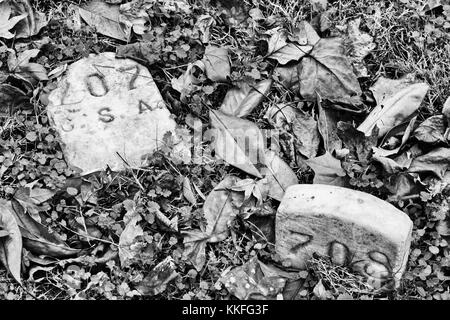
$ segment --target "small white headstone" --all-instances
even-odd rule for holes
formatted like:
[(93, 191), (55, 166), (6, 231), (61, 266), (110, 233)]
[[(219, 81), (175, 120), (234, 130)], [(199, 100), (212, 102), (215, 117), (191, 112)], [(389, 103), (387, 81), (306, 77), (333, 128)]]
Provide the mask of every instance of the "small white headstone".
[(114, 53), (109, 52), (96, 55), (91, 55), (72, 64), (58, 86), (50, 95), (47, 109), (50, 120), (62, 138), (64, 155), (67, 162), (71, 165), (82, 169), (82, 175), (105, 169), (108, 165), (113, 171), (120, 171), (126, 167), (124, 160), (131, 166), (138, 166), (142, 165), (146, 155), (150, 154), (162, 145), (162, 138), (167, 131), (174, 132), (176, 124), (165, 105), (164, 101), (147, 68), (129, 59), (116, 59)]
[(407, 215), (388, 203), (372, 195), (358, 191), (334, 186), (316, 184), (310, 185), (305, 184), (290, 186), (283, 197), (276, 216), (276, 250), (284, 262), (289, 262), (292, 267), (303, 269), (307, 267), (307, 262), (314, 252), (324, 256), (329, 256), (333, 263), (350, 267), (368, 278), (370, 284), (375, 287), (394, 282), (397, 286), (406, 266), (409, 253), (413, 223)]

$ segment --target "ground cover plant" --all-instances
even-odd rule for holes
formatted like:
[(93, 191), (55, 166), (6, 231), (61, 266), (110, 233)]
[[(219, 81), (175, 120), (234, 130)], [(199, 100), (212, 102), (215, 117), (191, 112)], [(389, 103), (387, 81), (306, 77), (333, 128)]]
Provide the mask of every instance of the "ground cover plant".
[[(0, 299), (423, 299), (450, 300), (450, 255), (449, 238), (450, 154), (448, 129), (450, 118), (450, 1), (386, 1), (249, 0), (241, 1), (206, 0), (56, 1), (0, 0), (0, 262)], [(161, 148), (150, 157), (146, 166), (115, 172), (108, 170), (84, 176), (65, 162), (60, 139), (46, 113), (49, 93), (56, 88), (68, 65), (92, 53), (115, 52), (117, 57), (134, 59), (148, 68), (178, 126), (174, 134), (165, 136)], [(415, 225), (407, 269), (398, 288), (373, 288), (348, 268), (333, 265), (327, 257), (315, 256), (304, 271), (293, 271), (274, 252), (274, 223), (276, 211), (286, 187), (298, 183), (332, 184), (370, 193), (406, 212)], [(241, 149), (235, 128), (248, 128), (250, 145), (262, 157), (238, 163), (220, 148), (220, 140)], [(204, 140), (192, 153), (199, 152), (200, 162), (186, 161), (176, 148), (189, 144), (198, 125), (203, 129), (216, 129), (222, 138), (217, 141)], [(270, 149), (261, 143), (264, 131), (277, 129), (277, 139)]]

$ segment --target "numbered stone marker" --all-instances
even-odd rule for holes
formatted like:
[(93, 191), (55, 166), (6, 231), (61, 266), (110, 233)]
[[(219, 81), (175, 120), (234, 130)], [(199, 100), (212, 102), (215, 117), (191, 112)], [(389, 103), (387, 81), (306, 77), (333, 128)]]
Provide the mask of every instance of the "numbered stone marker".
[(173, 132), (176, 125), (164, 103), (163, 99), (148, 70), (143, 66), (129, 59), (116, 59), (115, 54), (110, 52), (97, 55), (91, 55), (72, 64), (57, 88), (49, 96), (48, 114), (52, 123), (61, 136), (65, 158), (68, 163), (81, 169), (83, 175), (104, 169), (108, 166), (116, 172), (126, 167), (124, 160), (131, 166), (142, 166), (144, 156), (153, 152), (157, 147), (161, 145), (164, 134), (169, 131)]
[(291, 186), (286, 191), (278, 210), (276, 218), (276, 250), (283, 260), (293, 267), (304, 269), (307, 262), (314, 252), (324, 256), (330, 256), (333, 263), (340, 265), (346, 265), (367, 277), (370, 283), (376, 288), (388, 283), (398, 283), (406, 266), (411, 240), (412, 222), (406, 214), (384, 201), (366, 193), (339, 187), (324, 185), (309, 185), (305, 184)]

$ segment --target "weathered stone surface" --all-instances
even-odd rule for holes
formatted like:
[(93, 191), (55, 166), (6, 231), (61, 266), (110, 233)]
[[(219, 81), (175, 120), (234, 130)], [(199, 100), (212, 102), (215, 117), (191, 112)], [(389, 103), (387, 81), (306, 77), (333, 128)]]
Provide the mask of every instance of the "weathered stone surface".
[(378, 287), (393, 279), (397, 285), (406, 266), (411, 240), (412, 222), (406, 214), (384, 201), (366, 193), (340, 187), (316, 184), (312, 185), (305, 184), (288, 187), (279, 207), (276, 219), (276, 250), (285, 262), (290, 262), (292, 267), (302, 269), (306, 267), (307, 260), (316, 252), (321, 255), (330, 256), (333, 262), (339, 265), (346, 265), (366, 276), (374, 286)]
[(124, 160), (131, 166), (138, 166), (142, 164), (143, 156), (153, 152), (161, 142), (164, 134), (169, 131), (173, 132), (176, 125), (164, 103), (163, 99), (148, 70), (143, 66), (129, 59), (116, 59), (114, 53), (109, 52), (96, 55), (91, 55), (72, 64), (56, 89), (49, 96), (48, 114), (53, 125), (59, 133), (64, 144), (63, 149), (66, 161), (70, 164), (81, 169), (83, 175), (104, 169), (108, 166), (115, 171), (125, 169)]

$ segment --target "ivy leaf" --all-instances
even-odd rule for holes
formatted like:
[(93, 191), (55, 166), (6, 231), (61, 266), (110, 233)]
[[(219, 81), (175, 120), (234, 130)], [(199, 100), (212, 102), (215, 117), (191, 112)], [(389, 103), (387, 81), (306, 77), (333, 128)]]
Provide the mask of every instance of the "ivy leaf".
[(229, 116), (220, 111), (210, 110), (211, 125), (215, 130), (215, 144), (214, 146), (217, 156), (232, 165), (258, 178), (263, 178), (255, 165), (261, 164), (265, 164), (264, 151), (264, 142), (262, 134), (258, 127), (252, 122), (232, 116)]
[(22, 236), (18, 225), (12, 211), (11, 203), (4, 200), (0, 200), (0, 233), (4, 233), (0, 238), (0, 262), (2, 262), (17, 282), (21, 283), (21, 278), (20, 274), (22, 257)]
[(215, 82), (223, 82), (227, 81), (227, 77), (229, 77), (231, 72), (231, 68), (230, 63), (228, 56), (228, 49), (210, 45), (206, 47), (204, 55), (203, 60), (205, 67), (206, 74), (209, 79)]
[(245, 83), (244, 82), (240, 88), (234, 88), (228, 91), (219, 110), (226, 114), (238, 117), (244, 117), (250, 114), (261, 102), (267, 95), (270, 90), (273, 81), (269, 79), (261, 81), (253, 87)]
[(10, 4), (6, 2), (2, 2), (1, 4), (0, 2), (0, 38), (10, 39), (14, 37), (14, 34), (9, 31), (16, 26), (18, 22), (19, 22), (24, 19), (27, 15), (26, 13), (14, 17), (10, 17), (12, 12), (12, 10)]
[(316, 101), (317, 96), (334, 103), (339, 103), (357, 107), (362, 104), (361, 97), (362, 92), (359, 83), (345, 54), (345, 49), (342, 38), (322, 38), (314, 47), (310, 54), (301, 60), (299, 68), (300, 90), (301, 95), (308, 101)]
[(324, 184), (340, 186), (344, 186), (344, 181), (343, 177), (345, 177), (346, 173), (342, 167), (340, 161), (332, 156), (328, 151), (324, 155), (311, 159), (305, 161), (312, 169), (315, 173), (313, 184)]

